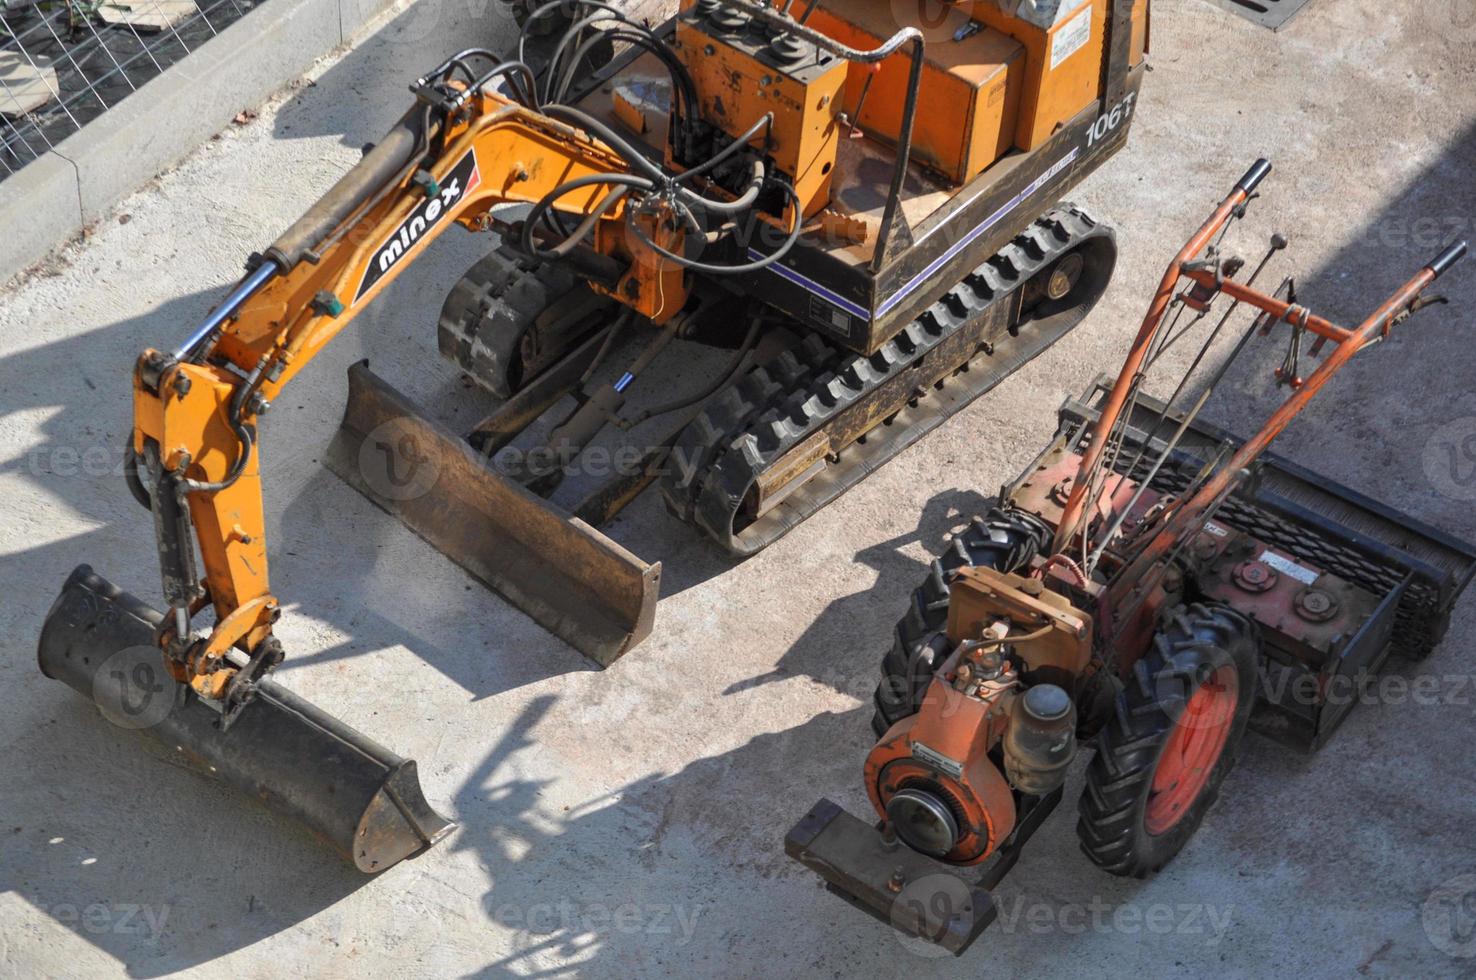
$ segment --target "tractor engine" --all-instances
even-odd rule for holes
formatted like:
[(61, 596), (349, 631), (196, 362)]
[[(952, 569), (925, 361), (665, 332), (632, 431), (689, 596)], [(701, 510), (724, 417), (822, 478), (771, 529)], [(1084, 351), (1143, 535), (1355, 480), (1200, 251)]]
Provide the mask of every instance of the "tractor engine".
[(1091, 621), (1064, 597), (1046, 589), (1043, 580), (981, 568), (965, 569), (954, 582), (948, 629), (929, 643), (939, 666), (918, 711), (889, 729), (869, 753), (865, 765), (865, 783), (875, 810), (894, 834), (912, 849), (956, 865), (975, 865), (987, 860), (1013, 832), (1022, 807), (1059, 789), (1077, 749), (1075, 688), (1090, 655)]

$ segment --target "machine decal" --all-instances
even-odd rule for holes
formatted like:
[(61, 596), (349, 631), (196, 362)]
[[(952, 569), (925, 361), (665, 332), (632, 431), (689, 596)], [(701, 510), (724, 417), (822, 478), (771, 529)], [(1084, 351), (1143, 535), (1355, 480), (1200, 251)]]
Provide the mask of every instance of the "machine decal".
[(968, 232), (957, 242), (941, 254), (891, 296), (880, 304), (876, 311), (877, 318), (883, 316), (924, 283), (941, 267), (1026, 200), (1040, 190), (1080, 156), (1082, 148), (1078, 146), (1042, 173), (1029, 185), (998, 210)]
[(1259, 561), (1292, 578), (1306, 585), (1312, 585), (1319, 577), (1319, 573), (1271, 551), (1266, 549), (1259, 557)]
[[(867, 310), (829, 290), (814, 281), (779, 263), (775, 263), (767, 267), (766, 271), (774, 273), (815, 295), (844, 311), (869, 322), (871, 318)], [(750, 247), (747, 251), (747, 256), (750, 261), (760, 261), (768, 256)]]
[(1123, 100), (1109, 111), (1101, 115), (1089, 131), (1088, 146), (1095, 144), (1113, 131), (1132, 114), (1136, 93), (1128, 93)]
[(425, 199), (412, 211), (391, 235), (374, 250), (350, 305), (356, 305), (414, 246), (428, 230), (449, 214), (464, 197), (480, 184), (480, 175), (474, 149), (469, 149), (440, 181), (438, 193)]
[(963, 769), (963, 763), (944, 755), (920, 742), (912, 742), (912, 753), (914, 757), (930, 764), (956, 778), (961, 776)]
[(1060, 64), (1087, 44), (1091, 38), (1092, 11), (1089, 6), (1057, 32), (1052, 43), (1051, 70), (1058, 68)]
[(832, 305), (828, 300), (812, 294), (810, 298), (809, 311), (810, 322), (827, 330), (843, 339), (850, 339), (852, 318), (850, 314)]

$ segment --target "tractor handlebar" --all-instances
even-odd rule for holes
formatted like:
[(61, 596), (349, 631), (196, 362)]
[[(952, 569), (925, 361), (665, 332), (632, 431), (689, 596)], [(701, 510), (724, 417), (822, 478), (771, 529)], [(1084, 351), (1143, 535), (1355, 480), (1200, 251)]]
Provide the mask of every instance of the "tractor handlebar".
[(1427, 266), (1437, 279), (1463, 258), (1465, 257), (1468, 251), (1468, 242), (1463, 240), (1450, 245)]
[(1235, 185), (1235, 189), (1242, 191), (1248, 196), (1252, 194), (1259, 185), (1272, 170), (1272, 165), (1269, 160), (1262, 158), (1257, 161)]

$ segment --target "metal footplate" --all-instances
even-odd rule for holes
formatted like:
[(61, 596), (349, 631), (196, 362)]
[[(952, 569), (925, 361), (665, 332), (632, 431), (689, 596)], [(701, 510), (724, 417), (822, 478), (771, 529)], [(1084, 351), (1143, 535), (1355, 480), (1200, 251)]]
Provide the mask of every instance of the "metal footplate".
[(997, 918), (997, 909), (989, 892), (970, 881), (971, 875), (919, 853), (894, 839), (888, 841), (877, 828), (849, 814), (831, 800), (821, 798), (785, 837), (786, 854), (823, 877), (829, 890), (888, 925), (959, 955)]

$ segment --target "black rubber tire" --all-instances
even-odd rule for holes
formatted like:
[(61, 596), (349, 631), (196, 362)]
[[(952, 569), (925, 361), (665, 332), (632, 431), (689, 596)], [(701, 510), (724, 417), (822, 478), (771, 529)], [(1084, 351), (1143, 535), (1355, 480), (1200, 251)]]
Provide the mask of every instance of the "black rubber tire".
[[(1253, 622), (1225, 606), (1195, 604), (1172, 611), (1153, 640), (1149, 653), (1137, 663), (1118, 701), (1114, 715), (1099, 735), (1096, 753), (1088, 768), (1085, 787), (1079, 802), (1077, 832), (1081, 848), (1094, 863), (1116, 876), (1143, 877), (1162, 868), (1182, 849), (1214, 803), (1224, 779), (1233, 768), (1254, 702), (1261, 660), (1261, 636)], [(1147, 831), (1145, 819), (1154, 773), (1169, 735), (1193, 692), (1216, 670), (1231, 664), (1239, 675), (1238, 704), (1221, 754), (1200, 792), (1177, 822), (1156, 837)]]
[(917, 712), (933, 675), (936, 658), (947, 651), (932, 641), (946, 625), (951, 579), (955, 572), (964, 567), (986, 567), (1009, 573), (1028, 563), (1048, 540), (1050, 531), (1038, 518), (1020, 511), (995, 507), (984, 518), (975, 518), (967, 528), (951, 540), (948, 550), (933, 562), (923, 583), (913, 592), (907, 613), (899, 620), (894, 631), (893, 644), (882, 659), (881, 678), (874, 695), (873, 729), (879, 738), (895, 723)]

